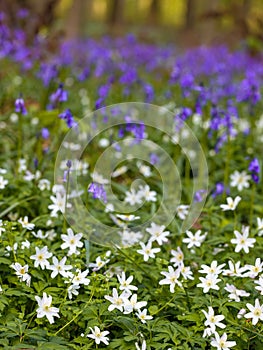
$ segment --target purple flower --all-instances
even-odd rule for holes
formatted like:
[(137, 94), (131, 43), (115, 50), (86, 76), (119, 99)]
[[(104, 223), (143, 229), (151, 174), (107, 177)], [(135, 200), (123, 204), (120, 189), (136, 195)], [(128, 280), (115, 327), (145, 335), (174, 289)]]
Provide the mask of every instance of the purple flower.
[(252, 174), (251, 175), (254, 182), (257, 183), (259, 182), (259, 178), (258, 174), (260, 173), (260, 166), (259, 162), (257, 158), (254, 158), (250, 163), (248, 169)]
[(88, 192), (93, 194), (93, 198), (96, 199), (102, 199), (105, 204), (107, 201), (106, 191), (105, 190), (102, 184), (98, 184), (98, 183), (93, 182), (89, 185)]
[(63, 113), (59, 114), (59, 118), (62, 119), (66, 120), (67, 125), (69, 128), (76, 127), (77, 127), (78, 124), (77, 123), (74, 119), (74, 118), (70, 110), (71, 109), (66, 109)]
[(158, 164), (160, 160), (157, 154), (153, 153), (151, 153), (150, 156), (150, 163), (153, 165)]
[(215, 198), (215, 197), (220, 195), (224, 192), (225, 186), (224, 188), (224, 184), (219, 182), (219, 183), (216, 184), (216, 187), (213, 193), (212, 192), (212, 197)]
[(59, 84), (59, 86), (55, 93), (51, 94), (50, 99), (51, 102), (53, 106), (55, 106), (59, 103), (57, 102), (66, 102), (68, 98), (68, 96), (67, 91), (64, 90), (63, 85), (64, 84)]
[(42, 128), (41, 133), (42, 138), (46, 140), (47, 139), (49, 138), (50, 134), (48, 129), (46, 128)]
[(21, 97), (17, 99), (16, 98), (15, 105), (15, 111), (22, 114), (22, 115), (26, 115), (27, 113), (25, 106), (24, 101), (22, 97)]
[(200, 202), (204, 200), (206, 196), (207, 192), (206, 190), (201, 189), (197, 191), (196, 190), (194, 197), (194, 201), (196, 202)]

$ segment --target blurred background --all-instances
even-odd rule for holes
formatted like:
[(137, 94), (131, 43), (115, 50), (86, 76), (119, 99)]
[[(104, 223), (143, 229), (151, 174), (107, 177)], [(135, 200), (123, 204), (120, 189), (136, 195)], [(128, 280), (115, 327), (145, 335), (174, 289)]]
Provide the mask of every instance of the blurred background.
[(263, 40), (263, 0), (257, 0), (36, 0), (0, 0), (0, 10), (4, 15), (10, 27), (22, 26), (27, 31), (29, 43), (37, 33), (48, 38), (51, 44), (55, 47), (57, 40), (82, 38), (87, 36), (98, 37), (106, 34), (117, 36), (132, 32), (142, 40), (153, 42), (175, 42), (178, 47), (190, 47), (202, 44), (211, 45), (223, 43), (232, 47), (242, 43), (255, 50), (261, 47)]

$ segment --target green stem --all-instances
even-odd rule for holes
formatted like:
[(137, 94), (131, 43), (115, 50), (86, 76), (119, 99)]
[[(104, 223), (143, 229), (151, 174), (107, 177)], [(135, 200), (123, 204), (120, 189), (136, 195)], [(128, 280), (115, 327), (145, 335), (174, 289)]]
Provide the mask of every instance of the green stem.
[(252, 186), (252, 191), (250, 201), (250, 213), (249, 224), (251, 228), (252, 226), (253, 221), (254, 207), (254, 202), (255, 198), (256, 186), (254, 182)]
[(169, 301), (164, 304), (166, 305), (164, 305), (159, 309), (155, 312), (151, 314), (153, 316), (157, 314), (168, 306), (169, 306), (169, 305), (175, 298), (175, 296), (173, 296)]

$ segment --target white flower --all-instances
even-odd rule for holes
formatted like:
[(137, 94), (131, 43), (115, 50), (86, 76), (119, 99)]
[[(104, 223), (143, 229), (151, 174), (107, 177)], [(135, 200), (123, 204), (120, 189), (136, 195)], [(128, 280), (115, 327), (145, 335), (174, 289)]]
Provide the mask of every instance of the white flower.
[(220, 289), (217, 285), (221, 280), (222, 279), (217, 279), (217, 275), (209, 275), (204, 278), (202, 277), (199, 278), (201, 282), (202, 283), (197, 284), (197, 287), (203, 288), (203, 293), (205, 293), (209, 292), (210, 289), (218, 290)]
[(53, 195), (49, 198), (52, 200), (53, 204), (48, 205), (48, 209), (52, 211), (50, 215), (52, 216), (50, 217), (57, 217), (57, 214), (58, 212), (65, 213), (66, 207), (70, 209), (72, 205), (71, 204), (67, 202), (67, 198), (66, 194), (63, 194), (59, 192), (56, 192), (56, 196), (53, 196)]
[(189, 212), (189, 205), (179, 205), (177, 208), (177, 213), (178, 217), (182, 220), (185, 220)]
[(255, 289), (259, 291), (262, 296), (263, 294), (263, 276), (260, 276), (259, 279), (254, 281), (254, 283), (258, 285), (258, 286), (255, 287)]
[(139, 167), (139, 171), (145, 178), (146, 176), (146, 178), (151, 176), (152, 174), (151, 168), (148, 166), (143, 164), (137, 163), (138, 169)]
[(147, 346), (147, 345), (145, 340), (143, 340), (140, 348), (140, 346), (139, 345), (137, 341), (135, 344), (136, 350), (146, 350)]
[(146, 201), (147, 202), (156, 202), (157, 200), (156, 196), (157, 194), (155, 191), (151, 191), (149, 186), (147, 185), (143, 186), (145, 187), (141, 186), (139, 188), (139, 193), (143, 199), (144, 198)]
[(229, 268), (224, 270), (223, 273), (224, 276), (232, 276), (241, 277), (245, 277), (244, 272), (247, 271), (247, 267), (246, 266), (242, 267), (240, 267), (241, 262), (239, 260), (237, 263), (233, 263), (233, 262), (229, 260), (228, 262)]
[(4, 232), (7, 230), (2, 226), (4, 225), (2, 220), (0, 218), (0, 237), (3, 231)]
[(132, 294), (131, 290), (135, 291), (139, 289), (136, 286), (132, 285), (131, 286), (132, 279), (133, 281), (133, 276), (131, 276), (126, 279), (126, 277), (125, 272), (122, 272), (122, 275), (117, 275), (118, 280), (120, 284), (119, 289), (123, 291), (128, 295)]
[(148, 261), (150, 257), (153, 258), (155, 258), (155, 254), (159, 252), (160, 252), (160, 248), (152, 248), (152, 243), (153, 242), (149, 241), (146, 246), (143, 242), (140, 242), (141, 248), (143, 249), (137, 250), (138, 253), (143, 255), (144, 259), (144, 261)]
[(32, 230), (32, 235), (33, 233), (34, 237), (41, 239), (44, 239), (48, 237), (48, 234), (47, 231), (44, 235), (42, 230), (38, 230), (37, 233), (33, 231)]
[(152, 319), (153, 317), (149, 315), (147, 315), (147, 309), (142, 310), (144, 311), (138, 310), (138, 312), (136, 314), (141, 321), (142, 323), (146, 323), (146, 321)]
[(262, 236), (263, 234), (263, 218), (261, 219), (262, 218), (257, 218), (257, 224), (258, 236)]
[(124, 201), (130, 204), (131, 205), (140, 204), (142, 203), (141, 194), (140, 192), (136, 192), (133, 188), (129, 191), (126, 191), (125, 193), (125, 197)]
[(80, 285), (73, 284), (69, 286), (67, 290), (69, 299), (71, 300), (73, 296), (73, 295), (77, 295), (79, 294), (78, 289), (80, 289)]
[(79, 269), (76, 270), (77, 274), (76, 275), (72, 275), (70, 274), (68, 275), (72, 278), (73, 277), (72, 281), (71, 279), (72, 284), (77, 285), (83, 284), (85, 285), (89, 285), (90, 281), (91, 280), (85, 277), (88, 275), (89, 271), (88, 269), (83, 271), (82, 271)]
[(124, 291), (124, 293), (123, 293), (119, 296), (116, 288), (113, 288), (113, 292), (112, 296), (110, 296), (106, 295), (105, 298), (106, 300), (110, 301), (111, 305), (109, 305), (108, 310), (109, 311), (113, 311), (115, 308), (122, 312), (123, 312), (124, 307), (129, 303), (127, 298)]
[(35, 247), (36, 253), (35, 255), (30, 256), (30, 259), (35, 260), (34, 265), (36, 267), (38, 267), (40, 264), (41, 269), (43, 269), (48, 268), (50, 264), (48, 260), (52, 255), (53, 254), (48, 251), (48, 247), (46, 246), (45, 246), (41, 249), (40, 249), (37, 247)]
[(250, 312), (245, 314), (244, 317), (250, 319), (252, 319), (252, 324), (255, 325), (256, 325), (259, 320), (263, 321), (263, 305), (260, 305), (259, 301), (257, 298), (255, 301), (255, 306), (254, 306), (251, 304), (247, 303), (246, 305)]
[(150, 241), (152, 242), (157, 241), (158, 244), (161, 245), (165, 242), (169, 241), (168, 240), (167, 236), (171, 233), (168, 231), (164, 231), (165, 227), (164, 225), (158, 225), (153, 222), (152, 222), (150, 228), (146, 228), (146, 231), (151, 234)]
[(119, 233), (121, 237), (122, 243), (125, 246), (130, 246), (135, 244), (139, 242), (143, 237), (142, 233), (140, 231), (134, 232), (136, 231), (131, 231), (131, 230), (127, 228), (123, 228), (123, 231), (120, 231)]
[(21, 218), (17, 221), (23, 226), (21, 227), (25, 228), (29, 230), (32, 230), (35, 226), (35, 224), (31, 223), (28, 222), (28, 218), (26, 215), (24, 218)]
[(30, 243), (28, 240), (24, 240), (26, 241), (22, 241), (21, 244), (21, 249), (23, 250), (27, 248), (28, 249), (29, 249), (31, 244)]
[(20, 173), (26, 171), (27, 168), (26, 163), (26, 159), (19, 159), (18, 161), (19, 165), (18, 172)]
[(109, 333), (109, 331), (101, 331), (96, 325), (93, 330), (91, 327), (89, 327), (92, 333), (93, 334), (88, 334), (87, 337), (94, 339), (96, 344), (100, 344), (101, 342), (108, 346), (109, 342), (109, 338), (107, 337), (106, 337)]
[(110, 181), (108, 179), (102, 178), (104, 177), (100, 174), (96, 172), (93, 172), (91, 175), (93, 182), (103, 185), (105, 185), (109, 184)]
[(107, 203), (104, 210), (106, 212), (104, 213), (114, 212), (114, 205), (111, 203)]
[(183, 241), (184, 243), (188, 243), (187, 248), (189, 248), (189, 249), (195, 246), (196, 247), (200, 247), (203, 242), (205, 239), (207, 235), (207, 232), (204, 233), (204, 235), (201, 235), (201, 230), (199, 230), (194, 234), (190, 231), (186, 231), (186, 236), (187, 234), (188, 238), (184, 238)]
[(59, 311), (59, 309), (51, 306), (52, 302), (52, 296), (47, 296), (47, 295), (44, 291), (43, 296), (42, 300), (40, 297), (36, 296), (35, 297), (39, 307), (38, 308), (36, 311), (37, 311), (37, 318), (41, 318), (45, 316), (46, 316), (51, 325), (53, 322), (54, 324), (54, 317), (60, 317), (58, 313)]
[(65, 249), (69, 248), (68, 255), (77, 254), (79, 254), (77, 248), (81, 248), (83, 246), (83, 242), (80, 241), (82, 237), (82, 233), (77, 233), (79, 234), (74, 235), (73, 230), (70, 228), (68, 228), (67, 231), (67, 236), (66, 234), (62, 234), (61, 237), (64, 242), (61, 246), (61, 249)]
[(173, 293), (174, 293), (176, 284), (180, 287), (182, 287), (182, 283), (178, 280), (180, 276), (180, 268), (179, 268), (175, 270), (174, 269), (172, 266), (168, 266), (168, 272), (164, 271), (163, 271), (160, 273), (166, 277), (166, 278), (160, 281), (159, 282), (160, 285), (170, 285), (170, 292)]
[(262, 272), (263, 270), (263, 263), (260, 258), (256, 258), (255, 265), (246, 265), (246, 267), (248, 270), (249, 271), (245, 274), (245, 278), (246, 277), (254, 278), (258, 276), (258, 274)]
[(244, 171), (240, 172), (236, 170), (233, 174), (230, 175), (231, 183), (230, 181), (230, 186), (233, 187), (237, 187), (238, 191), (242, 191), (244, 187), (245, 188), (249, 188), (249, 181), (247, 181), (251, 179), (251, 176), (249, 175)]
[(4, 189), (8, 183), (8, 180), (5, 180), (3, 176), (0, 175), (0, 189)]
[(256, 239), (254, 238), (249, 238), (249, 227), (242, 227), (242, 235), (239, 231), (235, 230), (234, 233), (234, 234), (236, 238), (232, 239), (231, 238), (231, 243), (234, 244), (236, 244), (235, 251), (236, 252), (238, 253), (239, 252), (243, 249), (245, 253), (249, 253), (249, 248), (253, 248), (256, 241)]
[(206, 318), (206, 320), (204, 324), (205, 326), (210, 328), (213, 333), (216, 331), (216, 327), (218, 327), (222, 329), (226, 327), (221, 321), (225, 318), (223, 315), (216, 315), (214, 314), (214, 310), (210, 305), (208, 308), (208, 312), (204, 311), (206, 310), (201, 310), (204, 314)]
[(23, 266), (17, 262), (11, 265), (11, 267), (16, 271), (15, 273), (18, 277), (20, 281), (25, 282), (26, 282), (27, 286), (30, 286), (31, 278), (31, 277), (28, 273), (28, 265)]
[(171, 253), (173, 256), (174, 257), (170, 259), (170, 262), (173, 263), (174, 267), (179, 266), (183, 264), (184, 257), (184, 253), (182, 251), (180, 247), (179, 248), (178, 246), (176, 250), (171, 250)]
[(212, 346), (217, 348), (217, 350), (230, 350), (228, 349), (236, 345), (236, 342), (234, 341), (227, 341), (227, 334), (225, 333), (220, 337), (218, 333), (215, 333), (215, 338), (212, 339), (211, 344)]
[(227, 204), (221, 204), (220, 207), (223, 211), (231, 210), (234, 211), (241, 200), (241, 198), (242, 197), (238, 196), (234, 198), (234, 201), (231, 197), (227, 197), (226, 200), (227, 200)]
[(127, 172), (128, 168), (127, 166), (122, 166), (120, 167), (113, 172), (112, 171), (111, 177), (113, 177), (114, 178), (119, 176)]
[(72, 269), (74, 267), (71, 265), (65, 265), (67, 257), (63, 257), (61, 261), (57, 261), (59, 260), (54, 256), (52, 258), (53, 264), (48, 267), (49, 270), (52, 270), (51, 277), (52, 279), (56, 277), (59, 274), (64, 277), (68, 277), (68, 273), (67, 271)]
[(216, 260), (213, 260), (210, 266), (202, 264), (201, 266), (202, 268), (203, 269), (198, 271), (201, 273), (203, 273), (209, 275), (213, 275), (218, 276), (223, 270), (224, 265), (225, 267), (225, 263), (220, 265), (216, 265), (218, 264)]
[(193, 273), (191, 270), (189, 266), (184, 266), (183, 264), (181, 265), (180, 266), (180, 274), (184, 277), (182, 278), (187, 279), (194, 280)]
[(42, 191), (46, 190), (50, 190), (51, 186), (51, 184), (49, 180), (47, 179), (41, 179), (38, 184), (38, 188)]
[(137, 299), (137, 294), (133, 294), (130, 298), (130, 300), (127, 299), (127, 300), (124, 306), (124, 314), (128, 314), (135, 310), (138, 310), (147, 305), (147, 302), (145, 301), (138, 302)]
[(131, 215), (116, 214), (116, 218), (117, 217), (122, 220), (125, 221), (132, 222), (132, 221), (140, 219), (140, 217), (139, 216)]
[(230, 293), (228, 297), (231, 299), (232, 299), (237, 302), (240, 302), (240, 297), (244, 296), (248, 296), (251, 294), (246, 292), (247, 291), (237, 289), (233, 284), (229, 284), (227, 283), (225, 288), (224, 289), (228, 292)]
[(93, 269), (93, 271), (97, 271), (99, 270), (107, 264), (110, 260), (108, 259), (103, 261), (99, 255), (96, 259), (95, 263), (89, 263), (89, 267), (92, 267)]

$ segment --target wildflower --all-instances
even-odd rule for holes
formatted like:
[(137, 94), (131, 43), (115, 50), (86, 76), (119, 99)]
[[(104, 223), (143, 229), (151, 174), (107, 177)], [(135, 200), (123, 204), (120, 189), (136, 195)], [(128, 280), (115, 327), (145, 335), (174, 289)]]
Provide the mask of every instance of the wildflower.
[(44, 239), (48, 237), (48, 233), (46, 232), (44, 235), (42, 230), (38, 230), (37, 233), (33, 231), (32, 232), (33, 236), (40, 239)]
[(21, 227), (25, 228), (29, 230), (32, 230), (35, 226), (35, 224), (31, 223), (28, 222), (28, 218), (26, 215), (24, 218), (21, 218), (17, 221), (23, 226)]
[(189, 205), (179, 205), (177, 208), (177, 213), (178, 217), (182, 220), (185, 220), (189, 212)]
[(18, 277), (20, 281), (25, 282), (26, 282), (27, 286), (30, 286), (31, 278), (31, 277), (28, 273), (28, 265), (23, 266), (17, 262), (11, 265), (11, 267), (16, 271), (15, 273)]
[(92, 333), (87, 335), (87, 337), (94, 339), (96, 344), (99, 345), (101, 342), (108, 346), (109, 342), (109, 338), (107, 336), (109, 333), (109, 331), (101, 331), (96, 325), (93, 330), (91, 327), (89, 327)]
[(135, 342), (135, 344), (136, 350), (146, 350), (147, 346), (146, 342), (147, 341), (143, 340), (141, 345), (141, 349), (139, 346), (138, 342)]
[(227, 202), (227, 204), (221, 204), (220, 207), (223, 211), (232, 210), (233, 212), (236, 208), (238, 204), (241, 200), (241, 197), (240, 196), (236, 196), (234, 200), (230, 197), (228, 197), (226, 198)]
[(165, 227), (164, 225), (158, 225), (154, 223), (151, 223), (151, 227), (150, 228), (146, 228), (146, 231), (151, 234), (150, 241), (152, 242), (157, 241), (158, 244), (161, 245), (165, 242), (169, 241), (168, 240), (167, 236), (171, 233), (168, 231), (164, 231)]
[(138, 312), (136, 314), (141, 321), (142, 323), (146, 323), (146, 321), (152, 319), (153, 317), (149, 315), (147, 315), (147, 309), (142, 310), (144, 311), (138, 310)]
[(49, 210), (52, 210), (51, 214), (51, 217), (57, 217), (57, 213), (60, 212), (64, 214), (66, 210), (66, 208), (71, 208), (71, 204), (67, 202), (66, 194), (64, 194), (57, 192), (56, 194), (56, 198), (55, 196), (51, 196), (50, 199), (52, 200), (53, 204), (50, 204), (48, 207)]
[(15, 112), (20, 113), (23, 115), (26, 115), (27, 113), (25, 106), (24, 100), (21, 96), (20, 98), (16, 99), (15, 104)]
[(37, 247), (35, 247), (36, 253), (35, 255), (30, 256), (30, 259), (35, 260), (34, 265), (36, 267), (38, 267), (40, 264), (41, 269), (43, 269), (48, 268), (50, 264), (48, 260), (52, 255), (53, 254), (48, 251), (48, 247), (46, 246), (45, 246), (41, 249), (40, 249)]
[(173, 258), (170, 259), (170, 261), (176, 268), (176, 266), (180, 266), (183, 265), (184, 254), (183, 253), (180, 247), (177, 247), (177, 250), (171, 250), (171, 254), (173, 255)]
[(41, 318), (46, 316), (51, 325), (53, 322), (54, 324), (54, 317), (60, 317), (58, 313), (59, 311), (59, 309), (51, 306), (52, 302), (52, 296), (47, 296), (47, 295), (44, 291), (43, 296), (42, 300), (40, 297), (36, 296), (35, 297), (39, 307), (38, 308), (36, 311), (37, 311), (37, 318)]
[(95, 263), (89, 263), (89, 267), (92, 267), (93, 269), (93, 271), (97, 271), (101, 269), (104, 266), (111, 260), (108, 259), (103, 261), (99, 255), (96, 259)]
[(127, 299), (127, 300), (124, 306), (124, 314), (128, 314), (135, 310), (138, 310), (147, 305), (147, 302), (145, 301), (138, 302), (137, 299), (137, 294), (133, 294), (130, 298), (130, 300)]
[(130, 204), (131, 205), (140, 204), (142, 203), (141, 194), (140, 192), (136, 192), (133, 188), (129, 191), (126, 191), (125, 196), (125, 197), (124, 201)]
[(235, 187), (237, 187), (238, 191), (242, 191), (244, 187), (245, 188), (249, 188), (249, 184), (248, 180), (252, 179), (250, 178), (252, 177), (245, 172), (246, 171), (238, 172), (237, 170), (232, 174), (230, 175), (231, 183), (230, 181), (230, 186)]
[(174, 293), (176, 284), (180, 287), (182, 287), (182, 285), (180, 281), (178, 280), (180, 276), (180, 268), (179, 268), (175, 270), (174, 269), (172, 266), (168, 266), (168, 272), (164, 271), (163, 271), (160, 273), (166, 277), (166, 278), (160, 281), (159, 282), (160, 285), (170, 285), (170, 292), (173, 293)]
[(102, 184), (97, 184), (99, 183), (92, 182), (89, 186), (88, 188), (88, 192), (93, 194), (93, 198), (96, 199), (102, 199), (105, 204), (107, 201), (107, 197), (106, 192)]
[(231, 299), (232, 299), (237, 302), (240, 302), (240, 297), (244, 296), (248, 296), (251, 294), (246, 292), (247, 291), (237, 289), (234, 285), (230, 284), (227, 283), (225, 288), (224, 289), (228, 292), (230, 293), (228, 297)]
[(0, 237), (3, 231), (4, 232), (7, 230), (2, 226), (4, 225), (2, 220), (0, 218)]
[(206, 320), (204, 324), (205, 326), (210, 328), (213, 334), (216, 330), (216, 327), (218, 327), (222, 329), (226, 327), (221, 321), (225, 318), (223, 315), (216, 315), (214, 314), (214, 310), (210, 305), (208, 308), (208, 312), (204, 311), (206, 310), (201, 310), (204, 314), (206, 318)]
[(254, 158), (250, 163), (248, 169), (252, 174), (251, 175), (254, 182), (257, 183), (259, 182), (259, 175), (258, 175), (260, 172), (260, 167), (259, 162), (257, 158)]
[(24, 240), (26, 241), (22, 241), (21, 244), (21, 249), (24, 250), (25, 248), (29, 249), (31, 244), (28, 240)]
[(113, 288), (113, 292), (112, 296), (106, 295), (105, 298), (106, 300), (110, 301), (111, 305), (109, 305), (108, 310), (109, 311), (113, 311), (115, 308), (122, 312), (123, 312), (124, 306), (128, 304), (128, 301), (125, 292), (123, 293), (119, 296), (116, 288)]
[(67, 124), (68, 128), (70, 128), (77, 127), (78, 123), (75, 121), (73, 116), (70, 110), (71, 109), (66, 109), (63, 113), (59, 114), (59, 118), (65, 120)]
[(41, 179), (38, 184), (38, 188), (42, 191), (47, 190), (49, 191), (50, 189), (50, 185), (51, 185), (49, 180), (47, 179)]
[(50, 100), (52, 104), (52, 105), (57, 106), (55, 105), (59, 102), (66, 102), (68, 98), (67, 90), (66, 92), (64, 89), (64, 85), (61, 83), (56, 91), (50, 96)]
[(118, 280), (120, 284), (119, 289), (125, 292), (126, 292), (127, 295), (130, 295), (132, 290), (134, 291), (139, 289), (136, 286), (132, 285), (131, 286), (132, 279), (133, 281), (133, 276), (131, 276), (126, 279), (126, 277), (125, 272), (122, 272), (122, 275), (117, 275)]
[(212, 260), (211, 266), (205, 265), (201, 265), (202, 269), (203, 270), (199, 270), (200, 273), (203, 273), (209, 275), (214, 275), (218, 276), (223, 270), (223, 268), (225, 265), (226, 264), (216, 265), (218, 264), (216, 260), (214, 260), (213, 262)]
[(132, 215), (128, 215), (116, 214), (116, 217), (120, 218), (121, 220), (130, 222), (136, 220), (140, 219), (140, 217), (138, 216)]
[(68, 275), (72, 278), (73, 277), (72, 281), (71, 279), (72, 284), (77, 285), (83, 284), (87, 286), (90, 282), (90, 279), (86, 278), (87, 274), (88, 276), (89, 271), (88, 269), (84, 271), (82, 271), (79, 269), (76, 270), (77, 274), (75, 276), (70, 274)]
[(56, 277), (59, 274), (64, 277), (67, 277), (68, 275), (67, 269), (68, 270), (70, 270), (74, 267), (71, 265), (65, 265), (67, 257), (63, 257), (61, 261), (57, 261), (59, 260), (54, 256), (52, 258), (53, 265), (51, 265), (47, 268), (50, 270), (52, 270), (51, 277), (52, 279)]
[(79, 294), (78, 289), (80, 289), (80, 285), (73, 284), (69, 286), (67, 290), (69, 299), (71, 300), (73, 297), (73, 295), (77, 295)]
[(211, 346), (218, 348), (216, 349), (219, 350), (229, 350), (229, 348), (235, 346), (236, 344), (236, 342), (234, 341), (227, 341), (227, 334), (225, 333), (220, 337), (218, 333), (216, 331), (215, 335), (215, 339), (214, 337), (211, 342)]
[(160, 248), (152, 248), (152, 243), (153, 242), (149, 241), (146, 246), (143, 242), (139, 242), (141, 246), (142, 249), (136, 251), (138, 252), (138, 253), (143, 255), (144, 261), (148, 261), (150, 257), (153, 258), (155, 258), (155, 254), (159, 252), (160, 252)]
[(242, 274), (246, 271), (247, 271), (247, 267), (246, 266), (242, 267), (240, 267), (241, 262), (239, 260), (237, 263), (233, 263), (233, 262), (229, 260), (228, 263), (229, 267), (230, 268), (223, 271), (223, 275), (228, 276), (244, 277), (246, 276)]
[(199, 230), (194, 234), (190, 231), (186, 231), (186, 236), (187, 234), (188, 238), (184, 238), (183, 241), (184, 243), (188, 243), (187, 248), (189, 248), (189, 249), (195, 246), (196, 247), (200, 247), (203, 242), (205, 239), (207, 235), (207, 232), (202, 235), (201, 234), (201, 230)]
[(256, 284), (258, 285), (254, 288), (259, 291), (262, 296), (263, 294), (263, 276), (260, 276), (259, 279), (254, 281), (255, 285)]
[(8, 183), (8, 180), (4, 179), (4, 177), (0, 175), (0, 189), (4, 189)]
[(62, 234), (61, 237), (64, 242), (61, 246), (61, 249), (65, 249), (69, 248), (68, 255), (77, 254), (79, 254), (77, 248), (81, 248), (83, 246), (83, 242), (80, 241), (83, 235), (82, 233), (77, 233), (79, 234), (74, 235), (73, 230), (70, 228), (68, 228), (67, 231), (67, 236), (66, 234)]
[(180, 274), (184, 277), (182, 278), (187, 279), (194, 280), (193, 273), (190, 268), (189, 266), (184, 266), (184, 264), (180, 265)]
[(260, 304), (258, 299), (255, 300), (255, 304), (254, 306), (251, 304), (247, 303), (246, 305), (250, 312), (245, 314), (244, 317), (250, 319), (252, 319), (252, 324), (255, 325), (257, 324), (259, 320), (263, 321), (263, 305), (260, 305)]
[(255, 262), (255, 265), (246, 265), (246, 267), (248, 270), (248, 272), (244, 275), (254, 279), (260, 273), (263, 271), (263, 263), (260, 258), (257, 258)]
[(197, 284), (197, 287), (203, 288), (203, 293), (205, 293), (209, 292), (210, 289), (219, 290), (220, 288), (216, 285), (222, 280), (217, 278), (217, 275), (207, 275), (205, 278), (201, 277), (199, 277), (201, 283)]
[(253, 248), (256, 241), (256, 239), (254, 238), (249, 238), (249, 227), (242, 227), (242, 235), (239, 231), (235, 230), (234, 233), (234, 234), (236, 238), (232, 239), (231, 238), (231, 243), (234, 244), (236, 244), (235, 251), (236, 252), (238, 253), (239, 252), (243, 249), (245, 253), (249, 253), (249, 248)]
[(157, 200), (156, 195), (158, 194), (154, 191), (151, 191), (149, 186), (147, 185), (143, 186), (145, 187), (141, 186), (140, 185), (139, 190), (138, 195), (139, 195), (147, 201), (145, 202), (156, 202)]
[(262, 236), (263, 234), (263, 219), (262, 219), (258, 217), (257, 220), (257, 224), (258, 236)]

